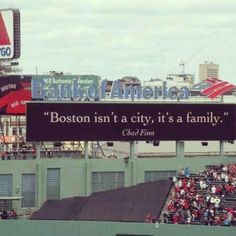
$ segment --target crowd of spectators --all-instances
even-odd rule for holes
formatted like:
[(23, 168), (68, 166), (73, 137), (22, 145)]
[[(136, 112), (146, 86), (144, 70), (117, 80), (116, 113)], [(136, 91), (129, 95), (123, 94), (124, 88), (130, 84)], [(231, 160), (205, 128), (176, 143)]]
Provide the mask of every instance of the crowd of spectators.
[(0, 211), (0, 219), (4, 220), (9, 219), (17, 219), (17, 215), (14, 209), (12, 209), (9, 211), (8, 211), (4, 209), (3, 211)]
[[(190, 175), (189, 170), (182, 170), (178, 177), (173, 177), (173, 185), (167, 205), (162, 217), (163, 223), (184, 224), (194, 224), (213, 225), (236, 226), (236, 164), (215, 166), (199, 173), (195, 175)], [(228, 205), (227, 203), (226, 198), (233, 200)]]
[(24, 149), (20, 150), (5, 151), (1, 151), (0, 153), (1, 157), (0, 156), (1, 160), (20, 160), (35, 159), (36, 157), (36, 153), (35, 149), (29, 151)]

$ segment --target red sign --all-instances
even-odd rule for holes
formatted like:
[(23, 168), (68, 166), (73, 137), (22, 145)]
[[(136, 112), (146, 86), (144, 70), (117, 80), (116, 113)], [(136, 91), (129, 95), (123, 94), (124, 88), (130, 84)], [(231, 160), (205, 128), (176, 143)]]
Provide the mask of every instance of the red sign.
[(0, 45), (9, 45), (11, 44), (10, 41), (6, 28), (5, 23), (2, 16), (2, 14), (0, 11)]
[(29, 76), (5, 76), (1, 78), (0, 79), (0, 114), (15, 115), (25, 115), (26, 111), (26, 105), (25, 107), (26, 101), (31, 101), (31, 77)]

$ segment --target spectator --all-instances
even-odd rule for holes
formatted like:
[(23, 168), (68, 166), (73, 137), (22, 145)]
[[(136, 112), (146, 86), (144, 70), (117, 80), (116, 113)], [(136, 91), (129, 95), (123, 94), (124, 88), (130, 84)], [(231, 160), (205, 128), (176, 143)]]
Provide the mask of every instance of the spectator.
[(184, 171), (184, 174), (186, 178), (189, 178), (190, 176), (190, 172), (187, 166)]
[(175, 182), (176, 184), (177, 179), (174, 175), (172, 179), (174, 184)]
[(218, 209), (219, 209), (221, 200), (220, 199), (217, 195), (214, 200), (215, 208)]
[(2, 160), (5, 160), (6, 158), (6, 152), (3, 151), (2, 154)]
[(148, 223), (153, 223), (153, 218), (151, 214), (147, 214), (145, 218), (145, 222)]
[(16, 219), (17, 217), (17, 215), (14, 209), (12, 208), (9, 214), (10, 218), (12, 219)]
[(1, 215), (2, 219), (8, 219), (8, 215), (6, 210), (4, 209), (2, 213), (2, 217)]
[(212, 195), (213, 194), (217, 193), (216, 192), (216, 188), (214, 184), (211, 188)]

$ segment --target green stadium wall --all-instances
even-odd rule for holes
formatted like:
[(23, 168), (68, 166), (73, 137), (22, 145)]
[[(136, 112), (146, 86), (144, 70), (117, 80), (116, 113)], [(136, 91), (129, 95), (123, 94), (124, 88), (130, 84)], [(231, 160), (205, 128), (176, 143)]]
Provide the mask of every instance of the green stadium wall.
[(225, 236), (229, 236), (236, 235), (236, 227), (210, 226), (186, 225), (176, 225), (160, 224), (158, 225), (146, 223), (130, 223), (108, 222), (67, 221), (44, 221), (22, 220), (8, 220), (4, 221), (0, 221), (1, 235), (20, 236), (66, 236), (64, 235), (73, 236), (134, 236), (181, 236), (185, 235), (190, 236), (214, 236), (218, 235)]

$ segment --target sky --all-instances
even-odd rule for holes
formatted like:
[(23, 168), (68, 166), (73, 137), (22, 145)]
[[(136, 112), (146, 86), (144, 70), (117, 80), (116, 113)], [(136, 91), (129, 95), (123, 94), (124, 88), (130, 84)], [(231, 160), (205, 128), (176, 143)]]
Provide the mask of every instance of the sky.
[(18, 8), (21, 13), (21, 56), (19, 60), (23, 74), (35, 74), (37, 69), (38, 74), (46, 74), (53, 71), (75, 74), (92, 74), (99, 75), (104, 79), (115, 80), (125, 76), (135, 76), (144, 81), (153, 78), (159, 78), (164, 79), (168, 73), (178, 73), (182, 70), (179, 64), (182, 59), (185, 63), (185, 72), (195, 74), (197, 83), (199, 64), (209, 62), (219, 64), (220, 79), (236, 83), (235, 77), (236, 71), (236, 0), (128, 0), (36, 0), (0, 0), (0, 9), (11, 8)]

